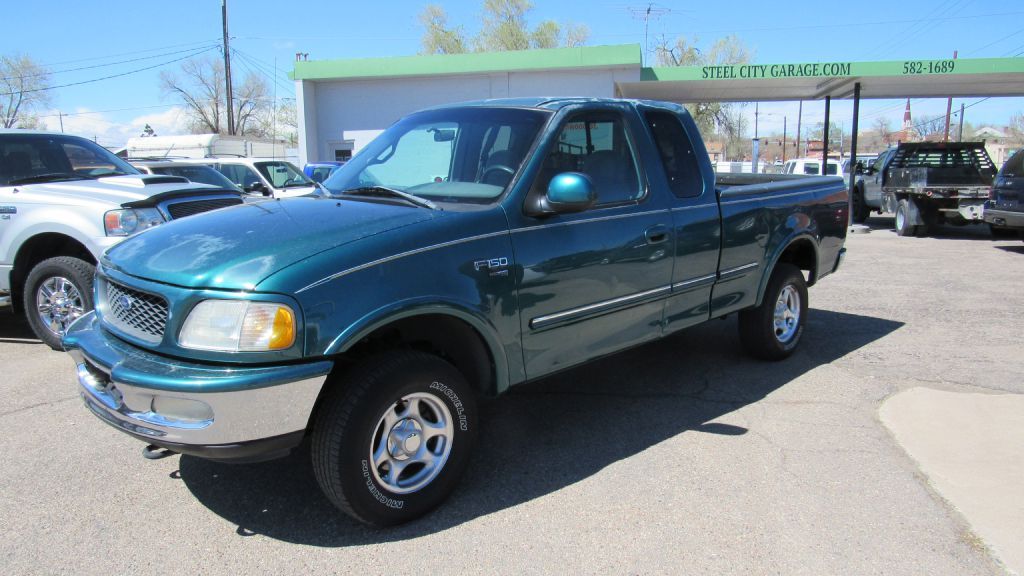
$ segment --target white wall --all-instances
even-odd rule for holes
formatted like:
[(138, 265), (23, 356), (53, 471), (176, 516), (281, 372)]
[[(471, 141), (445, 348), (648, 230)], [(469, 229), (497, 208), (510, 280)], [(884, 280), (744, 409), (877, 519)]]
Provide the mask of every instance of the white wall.
[(560, 96), (614, 97), (616, 82), (639, 82), (640, 68), (636, 66), (579, 70), (555, 70), (359, 80), (317, 81), (296, 81), (299, 119), (300, 161), (305, 162), (333, 159), (327, 143), (356, 139), (355, 152), (369, 141), (364, 137), (353, 139), (352, 134), (368, 135), (385, 128), (407, 114), (428, 107), (463, 101), (505, 97)]

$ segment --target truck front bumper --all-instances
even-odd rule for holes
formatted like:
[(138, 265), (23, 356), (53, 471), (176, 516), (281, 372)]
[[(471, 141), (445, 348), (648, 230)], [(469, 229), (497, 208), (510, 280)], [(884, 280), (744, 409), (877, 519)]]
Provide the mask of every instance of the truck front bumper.
[(130, 435), (151, 444), (182, 453), (218, 460), (249, 461), (262, 460), (285, 455), (302, 440), (315, 402), (334, 363), (329, 361), (279, 366), (238, 366), (199, 364), (156, 355), (126, 343), (103, 330), (93, 312), (71, 325), (64, 339), (64, 346), (75, 362), (80, 394), (87, 407), (101, 420)]

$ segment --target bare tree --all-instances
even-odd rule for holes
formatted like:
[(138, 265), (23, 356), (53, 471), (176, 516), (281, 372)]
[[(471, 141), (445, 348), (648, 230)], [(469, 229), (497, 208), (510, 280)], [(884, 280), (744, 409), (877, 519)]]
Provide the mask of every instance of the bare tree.
[(14, 55), (12, 56), (0, 56), (0, 124), (3, 128), (26, 127), (38, 127), (40, 121), (32, 114), (39, 109), (49, 105), (51, 101), (50, 90), (51, 85), (49, 72), (26, 55)]
[(915, 122), (913, 128), (921, 140), (930, 140), (941, 139), (944, 133), (945, 125), (945, 115), (938, 115), (936, 116), (929, 116), (923, 117)]
[[(160, 74), (161, 87), (164, 93), (178, 99), (185, 108), (189, 118), (189, 128), (194, 133), (226, 133), (225, 80), (223, 62), (217, 59), (203, 58), (185, 60), (181, 67), (181, 75), (165, 71)], [(258, 118), (273, 106), (268, 97), (269, 91), (266, 80), (259, 76), (249, 73), (240, 85), (233, 82), (233, 110), (235, 121), (235, 135), (246, 135), (263, 136)]]
[(1012, 115), (1007, 128), (1009, 133), (1014, 139), (1024, 141), (1024, 112), (1019, 112)]
[(527, 21), (534, 4), (529, 0), (484, 0), (480, 33), (473, 37), (467, 37), (462, 28), (449, 26), (447, 13), (439, 5), (427, 5), (418, 17), (425, 31), (421, 40), (423, 54), (449, 54), (466, 52), (471, 45), (475, 51), (497, 51), (520, 50), (532, 48), (554, 48), (561, 45), (572, 47), (584, 45), (589, 37), (589, 28), (584, 25), (572, 24), (561, 25), (553, 20), (543, 21), (531, 30)]
[(881, 142), (887, 145), (892, 141), (892, 135), (891, 122), (887, 117), (879, 116), (873, 122), (873, 128)]

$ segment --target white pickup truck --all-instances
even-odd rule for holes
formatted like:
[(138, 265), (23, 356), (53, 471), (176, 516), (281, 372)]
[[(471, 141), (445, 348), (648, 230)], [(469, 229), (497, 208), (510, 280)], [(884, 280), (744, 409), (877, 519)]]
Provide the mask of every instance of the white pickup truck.
[(31, 328), (44, 343), (59, 351), (62, 335), (73, 321), (93, 308), (93, 269), (103, 251), (130, 235), (166, 221), (242, 202), (239, 191), (192, 183), (183, 177), (144, 175), (94, 142), (65, 134), (17, 130), (0, 130), (0, 307), (22, 305)]

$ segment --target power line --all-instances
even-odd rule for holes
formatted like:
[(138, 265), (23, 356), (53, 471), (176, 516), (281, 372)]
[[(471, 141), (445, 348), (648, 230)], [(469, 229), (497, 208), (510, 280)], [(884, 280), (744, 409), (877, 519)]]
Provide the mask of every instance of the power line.
[[(776, 26), (753, 28), (736, 28), (712, 30), (701, 30), (705, 34), (751, 32), (768, 32), (819, 29), (861, 27), (876, 26), (894, 24), (908, 24), (940, 22), (973, 19), (1023, 15), (1024, 11), (940, 17), (934, 18), (893, 20), (829, 24), (820, 24), (780, 27)], [(636, 35), (629, 33), (616, 33), (612, 34), (600, 34), (593, 37), (623, 37)], [(691, 29), (685, 32), (665, 32), (670, 35), (687, 35), (692, 33)]]
[(287, 82), (283, 82), (280, 78), (269, 72), (266, 67), (253, 57), (234, 48), (233, 51), (241, 60), (251, 72), (264, 76), (270, 79), (275, 86), (280, 87), (289, 92), (294, 93), (294, 87)]
[(218, 42), (220, 39), (212, 39), (172, 45), (142, 50), (136, 50), (115, 54), (102, 56), (98, 56), (79, 59), (54, 62), (41, 64), (45, 66), (53, 66), (83, 62), (130, 55), (133, 55), (187, 46), (193, 46), (199, 44), (208, 44), (211, 42)]
[(45, 91), (97, 82), (114, 78), (121, 77), (164, 66), (193, 57), (219, 47), (220, 46), (214, 46), (197, 51), (182, 57), (150, 66), (126, 72), (93, 79), (42, 88), (30, 90), (12, 92), (0, 93), (0, 96), (7, 96), (19, 93), (25, 94)]
[[(248, 60), (268, 77), (274, 80), (275, 84), (289, 91), (294, 93), (294, 86), (287, 77), (286, 72), (282, 69), (277, 69), (273, 74), (269, 64), (249, 54), (233, 49), (241, 57)], [(285, 80), (282, 81), (282, 76)]]
[[(102, 64), (98, 64), (94, 65), (55, 71), (47, 71), (19, 76), (15, 76), (0, 78), (0, 80), (12, 80), (43, 76), (98, 68), (105, 67), (168, 56), (197, 50), (197, 47), (188, 49), (142, 57)], [(220, 47), (216, 43), (207, 47), (209, 48)]]
[(1002, 42), (1014, 36), (1024, 33), (1024, 28), (1018, 30), (987, 44), (980, 48), (970, 52), (968, 55), (978, 53), (994, 45)]

